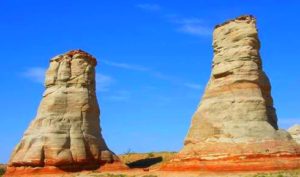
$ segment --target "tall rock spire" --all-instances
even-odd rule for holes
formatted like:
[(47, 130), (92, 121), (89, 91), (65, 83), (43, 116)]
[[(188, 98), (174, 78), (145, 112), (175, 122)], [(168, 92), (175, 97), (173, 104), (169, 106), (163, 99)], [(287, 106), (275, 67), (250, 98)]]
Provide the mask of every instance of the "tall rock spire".
[[(227, 170), (258, 170), (265, 169), (267, 170), (300, 167), (300, 147), (291, 140), (291, 136), (287, 132), (278, 129), (276, 112), (273, 105), (270, 82), (263, 70), (262, 63), (259, 51), (260, 47), (260, 43), (256, 26), (256, 19), (252, 16), (242, 16), (217, 26), (216, 27), (213, 34), (213, 41), (214, 55), (212, 67), (212, 73), (201, 102), (193, 117), (191, 125), (184, 143), (184, 147), (173, 161), (165, 166), (164, 169), (182, 169)], [(290, 160), (285, 159), (289, 156)]]
[(95, 90), (95, 67), (97, 63), (95, 58), (83, 51), (79, 50), (74, 50), (67, 53), (55, 57), (50, 61), (50, 65), (46, 73), (45, 86), (46, 88), (36, 116), (25, 133), (21, 141), (16, 147), (12, 154), (9, 165), (7, 176), (12, 176), (15, 174), (25, 174), (24, 167), (29, 172), (31, 167), (41, 171), (46, 168), (53, 167), (62, 171), (76, 171), (90, 169), (96, 169), (106, 164), (113, 164), (119, 160), (108, 148), (101, 134), (100, 121), (99, 119), (100, 113)]

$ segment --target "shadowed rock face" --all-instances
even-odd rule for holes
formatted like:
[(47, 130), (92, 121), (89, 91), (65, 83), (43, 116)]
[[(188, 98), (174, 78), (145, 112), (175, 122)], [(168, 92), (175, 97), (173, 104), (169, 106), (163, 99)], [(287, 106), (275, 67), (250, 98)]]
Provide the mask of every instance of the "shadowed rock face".
[[(270, 82), (262, 68), (261, 58), (259, 53), (260, 45), (255, 18), (251, 16), (242, 16), (215, 27), (213, 35), (213, 41), (214, 55), (212, 67), (212, 73), (201, 102), (196, 111), (193, 117), (190, 129), (184, 143), (184, 147), (173, 161), (173, 165), (166, 166), (165, 169), (183, 169), (203, 168), (207, 170), (252, 170), (265, 168), (270, 170), (280, 168), (280, 165), (286, 161), (284, 159), (267, 162), (264, 167), (260, 167), (258, 161), (264, 162), (267, 158), (282, 156), (286, 155), (299, 157), (300, 151), (299, 147), (295, 142), (291, 140), (291, 136), (285, 131), (278, 129), (277, 118), (272, 99)], [(243, 161), (248, 158), (252, 158), (253, 162), (249, 163), (242, 163), (238, 166), (227, 162), (233, 159)], [(180, 167), (176, 165), (176, 161), (181, 162), (184, 160), (195, 159), (206, 162), (199, 162), (186, 164), (182, 163)], [(300, 167), (300, 162), (298, 158), (296, 163), (290, 160), (290, 164), (281, 168), (289, 168)], [(212, 161), (219, 161), (219, 163), (213, 164), (208, 164)]]
[(36, 116), (25, 133), (21, 141), (16, 147), (11, 157), (9, 164), (10, 167), (20, 167), (24, 166), (31, 167), (38, 167), (53, 166), (63, 168), (78, 168), (82, 169), (89, 168), (97, 168), (103, 164), (118, 161), (118, 159), (108, 148), (101, 134), (101, 129), (99, 125), (99, 118), (100, 112), (95, 91), (95, 73), (96, 59), (82, 50), (74, 50), (62, 55), (57, 56), (51, 59), (49, 67), (46, 74), (45, 86), (46, 88)]
[(295, 141), (299, 144), (300, 144), (300, 125), (294, 125), (294, 126), (288, 129), (288, 131), (292, 136)]

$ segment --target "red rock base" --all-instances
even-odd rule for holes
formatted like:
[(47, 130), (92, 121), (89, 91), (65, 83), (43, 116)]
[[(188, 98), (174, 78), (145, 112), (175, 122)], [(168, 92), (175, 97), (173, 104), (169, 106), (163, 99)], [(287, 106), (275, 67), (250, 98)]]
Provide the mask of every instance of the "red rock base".
[[(64, 175), (81, 172), (88, 172), (89, 170), (68, 167), (68, 169), (62, 169), (58, 167), (52, 166), (47, 166), (43, 167), (7, 167), (6, 173), (5, 173), (4, 177), (24, 177), (45, 176), (50, 175), (48, 176), (56, 175), (54, 176)], [(121, 171), (126, 170), (129, 168), (120, 162), (115, 162), (113, 163), (107, 163), (101, 166), (100, 168), (96, 169), (96, 171), (102, 172), (117, 171)]]
[(234, 158), (217, 160), (211, 160), (189, 159), (175, 159), (161, 166), (160, 170), (165, 171), (203, 171), (226, 172), (259, 171), (274, 171), (285, 170), (300, 169), (300, 154), (295, 156), (286, 156), (274, 157), (262, 156), (248, 157), (244, 159), (239, 159), (238, 157)]

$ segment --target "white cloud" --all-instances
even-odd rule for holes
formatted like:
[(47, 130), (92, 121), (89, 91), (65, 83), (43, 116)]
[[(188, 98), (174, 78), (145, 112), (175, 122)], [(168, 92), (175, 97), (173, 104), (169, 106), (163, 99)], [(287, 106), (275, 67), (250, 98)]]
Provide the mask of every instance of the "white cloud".
[(184, 25), (178, 29), (181, 32), (197, 36), (210, 36), (212, 33), (211, 29), (208, 28), (197, 24), (186, 24)]
[(22, 73), (22, 77), (23, 76), (35, 82), (40, 83), (44, 83), (45, 77), (46, 69), (42, 67), (33, 67), (26, 70), (26, 71)]
[(149, 68), (144, 67), (139, 65), (129, 64), (127, 63), (113, 62), (105, 60), (102, 60), (102, 64), (103, 63), (107, 65), (120, 68), (125, 69), (137, 71), (149, 71)]
[(144, 10), (149, 11), (157, 11), (161, 10), (161, 9), (160, 5), (156, 4), (153, 4), (145, 3), (143, 4), (139, 4), (135, 6), (137, 7)]
[(96, 73), (96, 90), (100, 92), (105, 92), (109, 91), (109, 88), (114, 81), (113, 78), (107, 75), (102, 74), (98, 73)]
[(185, 83), (184, 85), (189, 88), (193, 89), (198, 90), (202, 89), (202, 86), (199, 84), (189, 83)]
[(206, 25), (204, 20), (196, 17), (191, 17), (189, 18), (180, 16), (176, 14), (170, 14), (162, 13), (160, 10), (161, 10), (161, 6), (160, 6), (157, 4), (150, 4), (144, 3), (146, 4), (138, 4), (137, 7), (148, 11), (160, 11), (161, 13), (158, 14), (163, 17), (170, 23), (172, 23), (176, 25), (176, 30), (179, 32), (201, 37), (210, 36), (212, 35), (212, 27), (209, 27), (207, 24)]
[(211, 28), (204, 24), (204, 22), (202, 19), (193, 17), (189, 18), (184, 18), (176, 16), (169, 16), (170, 21), (175, 24), (179, 25), (178, 30), (180, 32), (181, 32), (197, 36), (210, 36), (212, 33), (212, 28)]
[[(197, 84), (191, 83), (186, 83), (184, 82), (180, 79), (173, 76), (167, 75), (158, 71), (140, 65), (124, 63), (114, 62), (106, 60), (103, 61), (103, 63), (109, 66), (124, 69), (135, 71), (142, 72), (146, 73), (158, 79), (163, 80), (176, 85), (181, 85), (187, 87), (191, 89), (196, 89), (198, 90), (202, 88), (202, 86)], [(182, 84), (183, 83), (185, 84)]]

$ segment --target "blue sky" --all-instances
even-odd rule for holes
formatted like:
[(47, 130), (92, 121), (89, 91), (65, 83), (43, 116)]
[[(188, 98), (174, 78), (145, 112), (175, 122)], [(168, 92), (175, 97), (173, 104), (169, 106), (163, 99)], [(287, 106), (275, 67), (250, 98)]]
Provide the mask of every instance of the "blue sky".
[(54, 0), (50, 1), (26, 0), (22, 1), (10, 0), (1, 0), (0, 5), (0, 34), (1, 71), (0, 78), (1, 82), (0, 93), (1, 120), (0, 129), (0, 162), (7, 162), (11, 152), (34, 117), (44, 89), (43, 85), (44, 71), (48, 66), (49, 58), (72, 49), (82, 49), (94, 55), (99, 61), (97, 68), (97, 93), (101, 109), (101, 125), (103, 129), (103, 134), (110, 148), (117, 153), (123, 153), (129, 150), (136, 152), (163, 151), (176, 151), (181, 148), (190, 123), (191, 117), (199, 102), (210, 73), (212, 58), (212, 30), (214, 25), (243, 14), (252, 14), (257, 17), (260, 38), (262, 45), (261, 53), (263, 61), (264, 69), (270, 78), (273, 88), (272, 93), (277, 111), (280, 127), (285, 128), (300, 122), (300, 74), (299, 41), (300, 21), (299, 14), (300, 2), (296, 0), (285, 1), (265, 0), (258, 1), (248, 0), (207, 1), (201, 0), (170, 1), (132, 0), (123, 1), (119, 0), (103, 1), (92, 0), (78, 1), (68, 1)]

